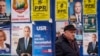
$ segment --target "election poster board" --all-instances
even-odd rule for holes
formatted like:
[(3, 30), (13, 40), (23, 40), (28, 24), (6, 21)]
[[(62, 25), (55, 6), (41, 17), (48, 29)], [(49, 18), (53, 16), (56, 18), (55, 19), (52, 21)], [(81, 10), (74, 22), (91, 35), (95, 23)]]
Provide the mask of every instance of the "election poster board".
[[(25, 26), (29, 26), (31, 28), (31, 32), (30, 35), (33, 39), (32, 40), (32, 56), (51, 56), (55, 55), (54, 49), (53, 49), (55, 45), (54, 44), (55, 40), (54, 33), (56, 36), (57, 37), (64, 33), (63, 28), (64, 30), (64, 27), (70, 24), (74, 25), (77, 28), (75, 36), (76, 40), (78, 44), (79, 50), (82, 50), (79, 52), (83, 54), (79, 56), (99, 56), (98, 54), (100, 53), (99, 48), (99, 36), (100, 34), (98, 33), (100, 29), (98, 28), (99, 24), (99, 8), (97, 10), (97, 2), (98, 3), (100, 3), (99, 0), (54, 0), (56, 1), (52, 0), (0, 0), (0, 52), (0, 56), (18, 56), (17, 52), (16, 51), (18, 44), (18, 40), (23, 37), (24, 37), (24, 30), (23, 30)], [(90, 51), (92, 52), (91, 53), (87, 50), (90, 48), (95, 45), (95, 43), (97, 43), (93, 51), (95, 52)], [(6, 38), (5, 40), (2, 40), (2, 35), (1, 31), (2, 33), (3, 31)], [(89, 44), (93, 42), (93, 40), (96, 40), (96, 42), (94, 43), (90, 45)], [(4, 47), (2, 48), (1, 44), (4, 43)], [(49, 21), (47, 20), (51, 20), (51, 22), (48, 22)], [(55, 3), (51, 2), (54, 1)], [(99, 4), (98, 7), (99, 7), (100, 7)], [(43, 22), (46, 21), (48, 21), (47, 22)], [(96, 39), (94, 38), (95, 36), (96, 38)], [(4, 4), (1, 3), (3, 2)], [(88, 46), (92, 46), (90, 47)], [(56, 25), (55, 24), (56, 22)], [(56, 26), (56, 29), (55, 28)], [(56, 31), (56, 34), (55, 32)]]
[(32, 21), (46, 21), (50, 19), (50, 0), (31, 0), (31, 17)]
[(68, 6), (68, 0), (55, 0), (55, 15), (56, 21), (68, 20), (68, 8), (69, 4)]
[[(13, 23), (12, 26), (12, 30), (11, 28), (12, 32), (11, 34), (12, 34), (11, 38), (12, 36), (11, 40), (11, 44), (12, 42), (11, 47), (11, 55), (16, 55), (14, 56), (18, 55), (16, 51), (18, 44), (19, 39), (23, 37), (24, 37), (24, 27), (29, 26), (31, 31), (30, 32), (30, 37), (32, 37), (32, 24), (30, 23)], [(24, 49), (24, 46), (23, 47)]]
[(29, 4), (30, 0), (12, 0), (11, 3), (11, 11), (12, 9), (11, 13), (12, 17), (11, 15), (11, 21), (14, 22), (30, 22), (30, 2)]
[(32, 51), (33, 50), (32, 54), (34, 55), (32, 56), (52, 56), (53, 55), (52, 52), (52, 46), (53, 48), (52, 43), (52, 35), (51, 24), (48, 22), (44, 23), (46, 22), (37, 22), (31, 26), (33, 27), (32, 31), (33, 29), (33, 42), (32, 43), (33, 47)]

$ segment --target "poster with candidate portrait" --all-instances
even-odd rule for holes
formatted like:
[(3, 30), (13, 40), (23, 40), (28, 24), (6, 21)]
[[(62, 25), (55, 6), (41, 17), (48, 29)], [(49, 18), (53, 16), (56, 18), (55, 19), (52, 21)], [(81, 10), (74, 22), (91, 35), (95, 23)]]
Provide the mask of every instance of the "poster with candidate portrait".
[(98, 56), (98, 34), (96, 33), (84, 33), (83, 36), (83, 55), (86, 56), (86, 55), (89, 56)]
[(78, 35), (82, 35), (83, 29), (82, 31), (83, 27), (83, 20), (82, 16), (83, 18), (82, 9), (83, 9), (82, 6), (82, 1), (84, 0), (69, 0), (69, 24), (70, 24), (74, 25), (77, 29), (76, 34)]
[[(32, 24), (30, 23), (12, 23), (12, 30), (11, 28), (12, 32), (11, 34), (12, 34), (11, 38), (12, 36), (11, 40), (12, 38), (11, 43), (12, 43), (11, 46), (11, 55), (18, 55), (16, 50), (17, 48), (19, 39), (24, 37), (25, 33), (24, 35), (24, 29), (26, 26), (30, 27), (30, 37), (32, 37)], [(23, 44), (22, 48), (26, 47), (24, 46)]]
[(29, 4), (30, 0), (11, 0), (11, 6), (12, 14), (11, 12), (12, 17), (11, 15), (11, 21), (14, 22), (30, 22), (30, 2)]
[(32, 29), (33, 33), (33, 43), (32, 41), (33, 48), (32, 50), (34, 51), (32, 52), (33, 56), (52, 56), (53, 55), (52, 50), (52, 32), (51, 34), (52, 30), (51, 27), (51, 23), (47, 22), (37, 22), (31, 26), (34, 28)]
[(0, 0), (0, 26), (7, 25), (9, 25), (11, 22), (11, 0)]
[(74, 24), (78, 25), (82, 24), (82, 8), (83, 10), (82, 5), (82, 1), (84, 0), (69, 0), (69, 19), (72, 24)]
[(84, 15), (83, 19), (84, 17), (84, 32), (96, 32), (97, 30), (96, 31), (97, 25), (97, 19), (96, 15)]
[(5, 55), (10, 55), (11, 53), (11, 30), (10, 25), (6, 27), (0, 26), (0, 56)]

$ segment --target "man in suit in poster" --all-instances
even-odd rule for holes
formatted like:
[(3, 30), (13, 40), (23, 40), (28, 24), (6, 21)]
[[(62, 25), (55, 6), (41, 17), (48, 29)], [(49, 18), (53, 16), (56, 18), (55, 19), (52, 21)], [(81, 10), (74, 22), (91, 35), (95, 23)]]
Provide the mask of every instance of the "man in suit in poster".
[(96, 27), (96, 22), (95, 18), (91, 18), (90, 27), (90, 28), (95, 29)]
[[(7, 16), (6, 9), (7, 9), (6, 6), (7, 8), (6, 0), (0, 0), (0, 19), (7, 19), (8, 18), (9, 20), (10, 16), (11, 15)], [(8, 3), (8, 5), (9, 5), (9, 4)]]
[(70, 17), (74, 16), (76, 20), (74, 21), (76, 22), (71, 22), (79, 25), (82, 25), (82, 5), (80, 1), (76, 1), (74, 4), (73, 10), (74, 12)]
[[(80, 30), (76, 30), (76, 35), (77, 35), (82, 35), (82, 27), (83, 29), (82, 22), (83, 24), (82, 20), (83, 22), (82, 17), (82, 5), (81, 0), (80, 1), (79, 0), (72, 2), (75, 4), (71, 7), (73, 7), (72, 11), (73, 9), (73, 13), (74, 14), (70, 15), (70, 24), (74, 25), (77, 29), (78, 29)], [(80, 33), (81, 33), (81, 34), (80, 34)]]
[(0, 18), (4, 18), (6, 15), (6, 4), (5, 0), (0, 0)]
[(92, 42), (89, 42), (87, 50), (87, 53), (90, 55), (97, 55), (98, 53), (98, 42), (96, 40), (97, 36), (96, 38), (96, 34), (92, 34)]
[(77, 20), (77, 23), (81, 23), (82, 19), (82, 7), (81, 2), (77, 1), (76, 3), (75, 1), (74, 8), (74, 13), (73, 16), (74, 14)]
[(18, 45), (16, 51), (19, 56), (32, 56), (32, 38), (30, 37), (30, 33), (31, 31), (29, 26), (25, 26), (24, 29), (24, 37), (20, 38), (18, 42)]
[[(11, 19), (11, 14), (8, 13), (5, 11), (10, 9), (6, 7), (11, 5), (9, 4), (5, 4), (8, 2), (5, 0), (0, 0), (0, 23), (1, 25), (5, 24), (3, 25), (8, 24), (12, 23), (11, 22), (10, 17)], [(9, 0), (9, 1), (10, 1), (11, 0)]]

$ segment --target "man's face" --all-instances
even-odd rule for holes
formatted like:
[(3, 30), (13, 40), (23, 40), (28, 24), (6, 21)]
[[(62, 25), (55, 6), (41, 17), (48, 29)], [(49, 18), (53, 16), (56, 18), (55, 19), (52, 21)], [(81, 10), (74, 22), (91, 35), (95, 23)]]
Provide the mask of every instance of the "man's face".
[(96, 39), (96, 36), (94, 35), (92, 35), (92, 39), (95, 43)]
[(24, 33), (25, 37), (30, 37), (30, 30), (28, 28), (24, 28)]
[(76, 2), (75, 5), (75, 9), (74, 7), (75, 13), (81, 13), (81, 8), (82, 10), (81, 3), (80, 2)]
[(3, 14), (5, 13), (6, 9), (6, 3), (4, 1), (0, 1), (0, 13)]
[(76, 39), (75, 38), (75, 30), (68, 30), (64, 32), (64, 36), (65, 35), (67, 39), (72, 40)]

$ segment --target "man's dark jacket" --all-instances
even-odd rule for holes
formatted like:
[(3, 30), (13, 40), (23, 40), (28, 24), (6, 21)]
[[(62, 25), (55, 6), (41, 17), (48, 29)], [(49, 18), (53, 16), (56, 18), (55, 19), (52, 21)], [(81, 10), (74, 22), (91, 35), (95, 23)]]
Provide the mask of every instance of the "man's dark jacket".
[(56, 56), (80, 56), (79, 53), (79, 49), (77, 44), (75, 40), (74, 40), (73, 44), (74, 42), (74, 49), (72, 46), (68, 40), (67, 40), (63, 34), (62, 34), (56, 42), (55, 45), (55, 50), (56, 48), (55, 52), (56, 50)]
[(32, 38), (30, 36), (28, 44), (27, 49), (25, 49), (24, 37), (22, 38), (20, 38), (18, 44), (17, 49), (16, 50), (18, 55), (20, 56), (22, 52), (23, 53), (30, 53), (28, 54), (32, 55)]
[(89, 42), (87, 50), (88, 54), (94, 53), (98, 54), (98, 42), (96, 42), (96, 45), (94, 50), (93, 47), (92, 42)]

